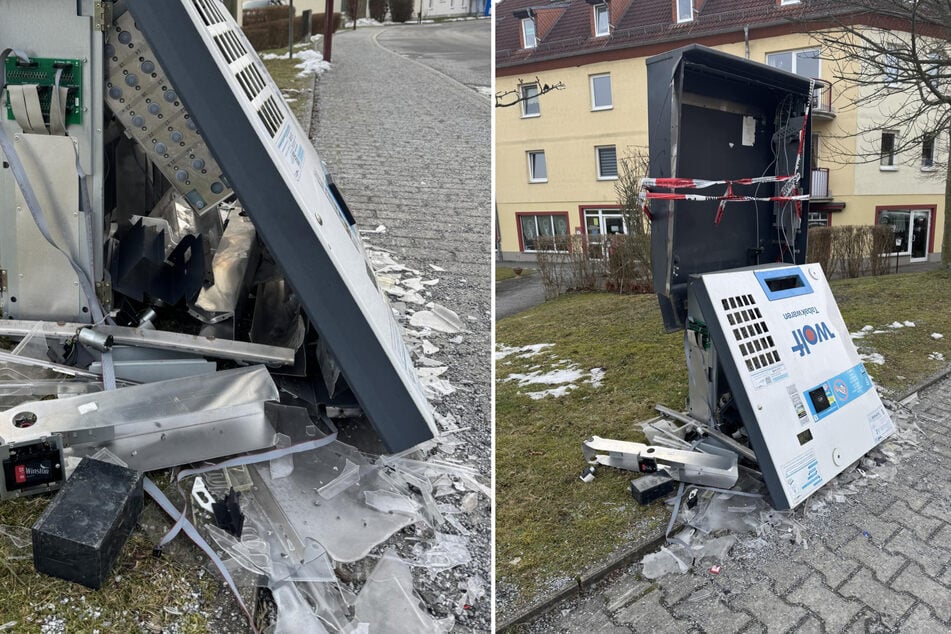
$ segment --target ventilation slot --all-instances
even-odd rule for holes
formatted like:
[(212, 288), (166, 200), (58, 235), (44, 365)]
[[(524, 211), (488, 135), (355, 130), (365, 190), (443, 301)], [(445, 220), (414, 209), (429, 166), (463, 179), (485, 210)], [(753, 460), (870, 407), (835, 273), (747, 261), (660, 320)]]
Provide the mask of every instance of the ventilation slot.
[(193, 0), (193, 4), (201, 17), (205, 25), (209, 26), (220, 23), (225, 21), (225, 20), (219, 9), (217, 2), (213, 0)]
[(273, 96), (269, 96), (264, 102), (259, 110), (258, 114), (262, 122), (269, 132), (272, 138), (276, 135), (284, 120), (284, 117)]
[(727, 320), (731, 328), (744, 362), (749, 372), (753, 373), (781, 362), (780, 356), (768, 327), (752, 295), (747, 294), (726, 298), (721, 300)]

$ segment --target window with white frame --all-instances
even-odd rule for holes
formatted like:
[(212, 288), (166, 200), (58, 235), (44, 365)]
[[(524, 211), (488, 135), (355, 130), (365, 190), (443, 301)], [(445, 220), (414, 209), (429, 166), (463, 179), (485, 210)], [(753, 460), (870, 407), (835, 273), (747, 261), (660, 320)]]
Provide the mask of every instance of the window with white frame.
[(590, 80), (592, 103), (592, 110), (604, 110), (613, 108), (612, 92), (611, 85), (611, 77), (609, 73), (590, 76)]
[(535, 48), (537, 43), (536, 38), (535, 22), (533, 18), (524, 18), (521, 22), (523, 41), (523, 48)]
[(567, 250), (568, 242), (568, 217), (566, 213), (528, 213), (524, 214), (517, 214), (522, 248), (523, 252), (546, 251), (562, 251)]
[(627, 233), (627, 229), (622, 212), (617, 209), (599, 209), (585, 208), (584, 213), (585, 233), (591, 238), (598, 236), (606, 236)]
[(925, 135), (922, 138), (921, 155), (921, 170), (929, 170), (934, 169), (935, 151), (935, 140), (936, 136), (933, 132)]
[(521, 98), (522, 116), (523, 118), (540, 116), (539, 91), (537, 84), (532, 83), (521, 85)]
[(894, 53), (886, 53), (884, 56), (883, 67), (886, 85), (889, 87), (894, 87), (898, 84), (900, 73), (898, 56)]
[[(815, 48), (805, 49), (766, 54), (766, 65), (813, 79), (820, 79), (820, 48)], [(821, 95), (822, 88), (816, 88), (814, 95), (814, 104), (822, 104)]]
[(618, 169), (616, 151), (616, 145), (600, 146), (596, 147), (597, 180), (614, 180), (618, 178)]
[(535, 183), (548, 182), (547, 167), (545, 153), (542, 149), (537, 151), (530, 151), (527, 153), (529, 172), (529, 182)]
[(595, 36), (604, 36), (609, 35), (610, 30), (609, 17), (609, 9), (607, 4), (599, 4), (594, 7)]
[(677, 19), (678, 23), (688, 22), (693, 20), (694, 0), (677, 0)]
[(888, 170), (893, 169), (897, 169), (896, 158), (896, 149), (897, 133), (894, 131), (886, 130), (881, 132), (880, 161), (880, 168)]
[(809, 228), (814, 227), (825, 227), (830, 225), (829, 220), (829, 211), (814, 211), (810, 210), (808, 214), (807, 224)]

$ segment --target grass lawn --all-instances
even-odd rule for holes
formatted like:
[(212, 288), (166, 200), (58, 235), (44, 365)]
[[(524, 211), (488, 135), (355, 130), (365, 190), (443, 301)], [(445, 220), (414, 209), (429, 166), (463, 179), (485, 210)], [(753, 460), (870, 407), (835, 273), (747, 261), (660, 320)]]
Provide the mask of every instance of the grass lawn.
[[(497, 322), (497, 346), (518, 347), (542, 343), (556, 344), (527, 359), (513, 353), (498, 361), (496, 395), (497, 579), (519, 589), (518, 603), (524, 603), (560, 580), (571, 579), (637, 536), (646, 536), (667, 521), (668, 514), (661, 501), (645, 508), (638, 507), (626, 490), (632, 474), (608, 468), (598, 469), (596, 482), (585, 485), (578, 477), (584, 465), (580, 442), (592, 435), (635, 441), (644, 440), (636, 423), (652, 417), (656, 402), (681, 410), (685, 405), (687, 380), (682, 334), (665, 335), (655, 297), (606, 294), (570, 294)], [(861, 353), (877, 352), (885, 358), (886, 365), (865, 364), (877, 383), (898, 393), (944, 368), (947, 362), (929, 358), (935, 352), (951, 359), (951, 274), (940, 271), (836, 281), (831, 284), (848, 327), (854, 332), (869, 324), (880, 332), (855, 341)], [(530, 399), (507, 375), (552, 367), (559, 360), (569, 360), (584, 369), (604, 368), (605, 376), (601, 388), (578, 382), (579, 387), (561, 398)], [(895, 322), (915, 321), (915, 327), (888, 328)], [(946, 338), (934, 340), (930, 333), (943, 333)]]
[[(508, 280), (517, 277), (514, 268), (510, 267), (506, 267), (496, 267), (495, 272), (495, 281), (498, 282)], [(534, 273), (534, 269), (525, 268), (520, 275), (526, 276)]]

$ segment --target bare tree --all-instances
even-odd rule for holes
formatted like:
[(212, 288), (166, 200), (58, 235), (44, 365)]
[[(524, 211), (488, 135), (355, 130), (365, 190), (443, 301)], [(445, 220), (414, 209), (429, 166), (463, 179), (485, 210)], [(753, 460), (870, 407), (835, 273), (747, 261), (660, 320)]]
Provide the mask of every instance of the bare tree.
[(652, 291), (650, 222), (644, 212), (644, 203), (641, 199), (641, 180), (648, 175), (648, 158), (646, 149), (631, 147), (618, 162), (618, 179), (615, 183), (615, 191), (627, 231), (625, 235), (614, 236), (610, 248), (608, 273), (621, 292), (628, 287), (643, 292)]
[(910, 154), (930, 167), (945, 181), (945, 217), (942, 256), (942, 266), (951, 267), (951, 160), (939, 161), (936, 143), (943, 138), (947, 139), (951, 150), (951, 48), (948, 38), (951, 33), (951, 2), (943, 0), (822, 0), (812, 3), (811, 11), (818, 11), (825, 4), (834, 24), (831, 29), (816, 32), (815, 36), (823, 46), (823, 58), (832, 62), (834, 79), (851, 88), (847, 92), (850, 107), (877, 111), (876, 119), (867, 123), (859, 121), (855, 136), (865, 140), (863, 147), (858, 140), (854, 152), (847, 158), (876, 162)]

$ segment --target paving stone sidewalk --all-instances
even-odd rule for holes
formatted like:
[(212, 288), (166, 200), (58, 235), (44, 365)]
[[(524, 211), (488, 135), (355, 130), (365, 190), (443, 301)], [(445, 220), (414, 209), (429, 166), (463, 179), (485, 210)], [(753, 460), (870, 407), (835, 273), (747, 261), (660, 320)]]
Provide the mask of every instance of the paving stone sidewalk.
[(534, 632), (951, 632), (951, 440), (951, 376), (920, 392), (920, 399), (893, 416), (903, 437), (886, 442), (876, 456), (846, 477), (857, 492), (840, 503), (812, 504), (808, 500), (792, 514), (803, 530), (801, 544), (773, 535), (765, 545), (754, 540), (754, 535), (741, 535), (717, 576), (709, 570), (714, 561), (704, 561), (685, 575), (668, 575), (653, 582), (640, 577), (641, 564), (632, 565), (573, 600), (556, 607), (527, 628)]
[[(458, 313), (467, 328), (460, 336), (429, 337), (441, 350), (431, 358), (450, 366), (444, 377), (458, 390), (435, 405), (438, 414), (452, 414), (463, 431), (453, 436), (464, 441), (468, 465), (478, 467), (483, 483), (491, 482), (490, 329), (491, 318), (490, 187), (490, 101), (483, 95), (380, 46), (388, 29), (413, 29), (399, 26), (339, 32), (334, 36), (331, 69), (319, 77), (316, 90), (312, 139), (363, 231), (385, 226), (385, 232), (364, 234), (367, 243), (390, 251), (397, 262), (419, 270), (426, 280), (438, 277), (439, 283), (431, 287), (432, 300)], [(455, 584), (477, 575), (490, 584), (490, 504), (481, 496), (477, 515), (467, 527), (472, 564), (451, 570), (453, 587), (433, 587), (433, 580), (417, 585), (429, 607), (456, 613), (462, 605), (446, 605), (459, 591)], [(489, 631), (491, 596), (486, 596), (456, 618), (456, 631)], [(486, 30), (486, 56), (490, 55), (490, 39)]]

